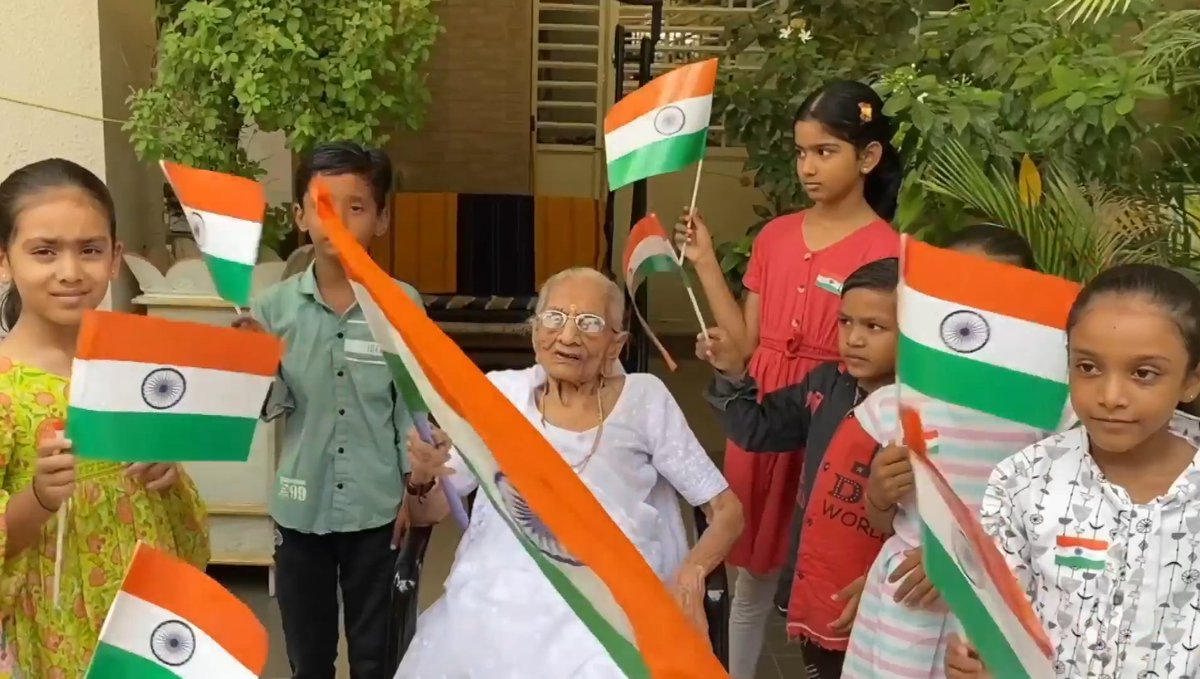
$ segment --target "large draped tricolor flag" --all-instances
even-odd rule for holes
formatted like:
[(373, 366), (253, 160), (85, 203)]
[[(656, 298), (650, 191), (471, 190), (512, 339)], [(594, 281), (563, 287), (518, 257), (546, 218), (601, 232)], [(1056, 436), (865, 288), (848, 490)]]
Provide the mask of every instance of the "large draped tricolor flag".
[(719, 59), (714, 58), (677, 68), (653, 80), (615, 103), (605, 117), (605, 148), (610, 189), (614, 190), (644, 178), (678, 171), (701, 160), (705, 153)]
[(80, 457), (128, 462), (213, 461), (243, 461), (247, 459), (263, 403), (278, 368), (284, 348), (281, 341), (269, 335), (204, 324), (112, 312), (88, 311), (81, 325), (69, 389), (67, 436)]
[(676, 254), (660, 221), (655, 214), (651, 213), (640, 220), (631, 231), (626, 241), (623, 258), (624, 279), (626, 290), (630, 298), (631, 307), (650, 340), (663, 357), (670, 371), (676, 370), (677, 365), (666, 349), (653, 332), (637, 305), (636, 292), (649, 276), (655, 273), (675, 273), (681, 277), (685, 275)]
[(84, 679), (258, 679), (265, 668), (268, 652), (268, 636), (265, 628), (246, 605), (200, 570), (166, 553), (144, 543), (139, 543), (126, 576), (101, 629), (99, 643)]
[(264, 188), (257, 182), (243, 177), (198, 169), (163, 160), (162, 169), (181, 205), (214, 283), (219, 296), (239, 307), (249, 307), (254, 269), (257, 262), (266, 204)]
[(409, 375), (432, 415), (450, 438), (480, 484), (480, 488), (554, 588), (601, 643), (626, 676), (660, 679), (702, 679), (727, 677), (705, 638), (693, 627), (648, 564), (566, 462), (448, 336), (381, 270), (342, 224), (323, 185), (314, 186), (318, 210), (326, 235), (337, 250), (368, 324), (387, 361)]
[(936, 248), (905, 235), (898, 303), (899, 338), (897, 376), (903, 394), (911, 389), (927, 397), (1045, 431), (1055, 431), (1070, 419), (1065, 325), (1068, 312), (1079, 291), (1079, 285), (1060, 278), (958, 252)]
[(932, 461), (919, 414), (910, 409), (902, 409), (901, 416), (905, 442), (909, 448), (922, 535), (923, 563), (926, 574), (961, 625), (993, 677), (1008, 679), (1052, 679), (1054, 675), (1052, 645), (1040, 621), (1004, 558), (971, 511), (954, 492)]

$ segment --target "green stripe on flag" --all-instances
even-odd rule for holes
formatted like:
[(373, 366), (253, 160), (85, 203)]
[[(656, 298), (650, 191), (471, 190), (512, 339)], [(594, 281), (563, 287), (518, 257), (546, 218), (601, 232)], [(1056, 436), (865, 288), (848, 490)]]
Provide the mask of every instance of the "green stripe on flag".
[(1055, 556), (1055, 565), (1073, 569), (1100, 571), (1105, 569), (1106, 562), (1102, 560), (1097, 560), (1074, 556), (1060, 556)]
[(931, 398), (980, 411), (998, 417), (1049, 431), (1056, 430), (1062, 420), (1068, 396), (1067, 383), (1054, 381), (971, 359), (967, 356), (939, 351), (920, 344), (902, 334), (899, 339), (897, 376), (899, 382)]
[[(166, 667), (159, 663), (102, 642), (97, 647), (87, 673), (85, 679), (178, 679), (178, 675)], [(147, 651), (149, 651), (149, 640), (146, 639)]]
[(651, 143), (608, 163), (609, 186), (614, 190), (644, 178), (677, 171), (697, 162), (704, 156), (707, 140), (708, 128), (693, 133), (668, 138)]
[(676, 259), (667, 255), (654, 255), (644, 260), (637, 268), (634, 273), (634, 277), (639, 280), (655, 273), (679, 272), (681, 268)]
[(98, 411), (69, 407), (67, 417), (67, 436), (72, 442), (76, 454), (84, 458), (126, 462), (230, 461), (243, 461), (247, 459), (257, 424), (256, 418), (152, 412)]
[(388, 352), (385, 348), (382, 352), (383, 357), (391, 373), (398, 392), (409, 413), (429, 413), (429, 408), (422, 398), (414, 381), (399, 356)]
[(209, 255), (204, 255), (204, 260), (212, 278), (217, 292), (220, 297), (240, 307), (248, 307), (250, 303), (254, 266), (223, 259)]
[(924, 566), (928, 577), (951, 608), (954, 615), (960, 622), (967, 636), (985, 661), (992, 676), (1005, 679), (1031, 679), (1030, 675), (990, 613), (978, 597), (974, 587), (959, 569), (954, 558), (946, 550), (928, 526), (922, 523), (922, 538)]

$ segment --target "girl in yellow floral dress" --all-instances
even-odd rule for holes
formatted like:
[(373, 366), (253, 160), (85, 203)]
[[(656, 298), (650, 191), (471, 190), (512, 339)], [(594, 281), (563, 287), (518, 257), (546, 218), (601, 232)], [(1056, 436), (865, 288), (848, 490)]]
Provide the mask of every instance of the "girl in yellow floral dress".
[[(97, 644), (99, 632), (138, 540), (166, 549), (203, 569), (209, 556), (203, 506), (192, 482), (176, 464), (124, 464), (73, 459), (69, 442), (62, 437), (72, 360), (83, 312), (98, 307), (119, 270), (121, 246), (115, 240), (115, 210), (107, 188), (93, 173), (70, 161), (50, 159), (22, 167), (0, 183), (0, 284), (10, 284), (0, 306), (0, 329), (9, 333), (0, 343), (0, 613), (4, 618), (4, 642), (15, 659), (16, 676), (28, 679), (76, 679), (83, 676)], [(66, 525), (59, 605), (52, 596), (58, 509), (71, 497)]]

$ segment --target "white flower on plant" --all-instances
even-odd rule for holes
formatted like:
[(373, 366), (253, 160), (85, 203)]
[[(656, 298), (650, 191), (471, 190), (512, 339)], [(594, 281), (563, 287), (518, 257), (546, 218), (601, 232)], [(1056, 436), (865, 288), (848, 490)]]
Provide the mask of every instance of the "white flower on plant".
[(797, 37), (802, 44), (806, 43), (812, 40), (813, 36), (811, 32), (806, 28), (800, 31)]

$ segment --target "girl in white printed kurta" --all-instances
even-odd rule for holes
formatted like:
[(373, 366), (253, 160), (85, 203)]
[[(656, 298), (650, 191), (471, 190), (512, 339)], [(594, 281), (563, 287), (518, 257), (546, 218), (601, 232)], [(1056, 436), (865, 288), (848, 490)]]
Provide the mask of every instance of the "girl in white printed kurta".
[[(1033, 445), (1001, 463), (991, 475), (982, 507), (982, 526), (992, 535), (1030, 598), (1054, 645), (1056, 676), (1068, 679), (1191, 679), (1200, 673), (1200, 431), (1195, 420), (1175, 411), (1177, 403), (1194, 401), (1200, 393), (1200, 291), (1183, 274), (1152, 265), (1134, 264), (1112, 268), (1094, 279), (1077, 298), (1067, 322), (1071, 401), (1082, 426)], [(947, 675), (959, 679), (989, 676), (971, 646), (956, 638), (949, 643)]]
[[(867, 502), (886, 524), (874, 527), (892, 532), (867, 575), (843, 667), (843, 679), (939, 679), (944, 676), (946, 644), (957, 623), (937, 598), (921, 567), (919, 526), (912, 497), (883, 497), (879, 487), (889, 474), (906, 474), (911, 489), (911, 471), (906, 464), (880, 466), (896, 448), (888, 447), (877, 456), (868, 483)], [(918, 394), (907, 392), (904, 401), (919, 410), (926, 425), (939, 433), (936, 465), (968, 507), (978, 509), (988, 477), (997, 463), (1051, 433), (943, 402), (919, 400)], [(1027, 242), (1016, 232), (994, 224), (977, 224), (961, 230), (948, 248), (1024, 268), (1035, 268), (1033, 254)], [(874, 391), (854, 412), (864, 430), (884, 446), (895, 440), (897, 429), (897, 391), (895, 385)], [(1043, 347), (1030, 350), (1061, 351), (1061, 347)], [(900, 458), (907, 461), (907, 454), (901, 449)]]

